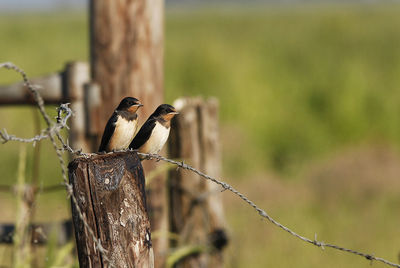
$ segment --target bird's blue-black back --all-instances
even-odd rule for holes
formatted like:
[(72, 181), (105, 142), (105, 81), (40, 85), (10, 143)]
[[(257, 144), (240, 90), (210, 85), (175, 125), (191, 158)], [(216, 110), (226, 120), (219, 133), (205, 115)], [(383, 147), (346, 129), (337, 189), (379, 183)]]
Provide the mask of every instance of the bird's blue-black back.
[(132, 141), (129, 146), (130, 149), (139, 149), (150, 137), (153, 130), (156, 125), (157, 119), (154, 117), (150, 117), (143, 125)]
[(106, 148), (114, 132), (116, 127), (116, 123), (118, 119), (118, 115), (115, 111), (108, 121), (106, 125), (98, 151), (100, 152), (107, 151), (107, 148)]

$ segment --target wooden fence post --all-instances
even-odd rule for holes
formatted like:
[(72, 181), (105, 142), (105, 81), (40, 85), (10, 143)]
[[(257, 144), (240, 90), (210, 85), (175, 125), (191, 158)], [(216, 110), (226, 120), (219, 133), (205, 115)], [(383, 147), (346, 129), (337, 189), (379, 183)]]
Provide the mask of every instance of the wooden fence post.
[(92, 80), (100, 86), (102, 103), (101, 118), (102, 131), (112, 112), (124, 96), (132, 96), (137, 98), (145, 105), (139, 110), (140, 120), (143, 122), (163, 100), (163, 44), (164, 30), (163, 26), (164, 8), (163, 0), (137, 0), (127, 1), (117, 0), (113, 1), (105, 0), (90, 0), (90, 60)]
[(71, 129), (69, 133), (69, 140), (73, 148), (78, 149), (82, 149), (83, 152), (92, 152), (92, 149), (85, 133), (85, 123), (85, 96), (84, 85), (89, 82), (90, 78), (89, 74), (89, 65), (85, 62), (71, 62), (66, 65), (65, 70), (63, 74), (63, 90), (66, 91), (70, 100), (71, 104), (70, 106), (75, 115), (70, 119)]
[(84, 85), (84, 96), (85, 118), (85, 132), (86, 138), (89, 144), (92, 151), (97, 151), (99, 145), (98, 142), (98, 135), (104, 131), (104, 126), (100, 126), (101, 114), (102, 109), (101, 100), (101, 91), (100, 87), (97, 83), (91, 82)]
[[(72, 213), (75, 230), (80, 267), (154, 267), (154, 258), (151, 237), (150, 223), (146, 207), (145, 184), (142, 166), (136, 152), (123, 152), (110, 154), (98, 155), (87, 158), (82, 157), (74, 160), (69, 164), (69, 178), (73, 188), (73, 194), (86, 221), (94, 233), (95, 237), (91, 236), (80, 217), (76, 207), (72, 203)], [(106, 257), (99, 252), (94, 239), (98, 240), (107, 252)]]
[[(219, 193), (221, 188), (201, 178), (195, 174), (182, 169), (170, 171), (169, 178), (170, 202), (170, 218), (171, 232), (179, 234), (179, 240), (172, 244), (176, 247), (189, 246), (199, 246), (203, 248), (202, 254), (194, 254), (180, 261), (176, 267), (223, 267), (222, 256), (222, 250), (227, 242), (226, 227)], [(175, 101), (174, 105), (181, 113), (173, 120), (169, 145), (170, 157), (184, 160), (191, 165), (214, 177), (219, 177), (221, 162), (220, 156), (218, 120), (218, 103), (216, 99), (212, 99), (205, 101), (200, 98), (183, 98)]]
[[(90, 55), (92, 80), (100, 86), (101, 105), (99, 125), (96, 129), (100, 131), (97, 135), (98, 143), (105, 125), (112, 112), (123, 97), (130, 96), (138, 98), (145, 106), (139, 110), (139, 123), (142, 124), (146, 119), (164, 99), (163, 91), (164, 1), (160, 0), (136, 0), (128, 1), (116, 0), (112, 1), (106, 0), (90, 0)], [(167, 203), (165, 185), (165, 175), (154, 178), (148, 187), (150, 190), (147, 196), (152, 229), (163, 233), (167, 232)], [(156, 257), (156, 267), (163, 267), (168, 244), (165, 236), (160, 236), (154, 242), (154, 249)], [(146, 172), (152, 171), (156, 166), (153, 161), (146, 161), (143, 166)]]

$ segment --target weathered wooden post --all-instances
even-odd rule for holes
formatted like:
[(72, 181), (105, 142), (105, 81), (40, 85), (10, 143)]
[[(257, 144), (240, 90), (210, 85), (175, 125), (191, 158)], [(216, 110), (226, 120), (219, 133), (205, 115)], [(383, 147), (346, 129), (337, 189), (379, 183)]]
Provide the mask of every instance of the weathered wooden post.
[(139, 110), (141, 122), (163, 101), (163, 29), (164, 9), (163, 0), (135, 0), (131, 1), (117, 0), (113, 1), (105, 0), (90, 0), (90, 55), (92, 80), (100, 86), (101, 90), (102, 107), (100, 125), (104, 126), (113, 110), (124, 96), (133, 96), (139, 99), (145, 106)]
[[(196, 253), (183, 259), (178, 263), (176, 267), (223, 267), (222, 250), (228, 241), (222, 206), (219, 193), (222, 189), (214, 184), (203, 179), (194, 173), (181, 169), (170, 171), (169, 181), (170, 199), (170, 224), (171, 232), (179, 234), (179, 240), (172, 244), (176, 247), (189, 246), (199, 246), (203, 249), (201, 254)], [(200, 98), (183, 98), (175, 101), (174, 106), (179, 110), (180, 115), (173, 119), (169, 143), (170, 157), (180, 159), (210, 175), (216, 177), (220, 175), (221, 160), (220, 155), (218, 117), (218, 103), (216, 99), (210, 99), (206, 101)]]
[(80, 149), (84, 152), (91, 152), (90, 142), (87, 138), (85, 131), (85, 98), (84, 85), (89, 82), (90, 76), (89, 69), (89, 65), (85, 62), (71, 62), (67, 64), (63, 73), (63, 91), (67, 91), (65, 95), (67, 95), (71, 104), (71, 108), (75, 114), (70, 120), (71, 128), (69, 134), (69, 140), (73, 148)]
[[(72, 213), (75, 230), (80, 267), (154, 267), (154, 259), (151, 238), (150, 222), (147, 213), (143, 170), (137, 154), (133, 152), (125, 152), (92, 156), (88, 158), (83, 157), (73, 160), (69, 165), (69, 177), (74, 196), (86, 222), (93, 231), (95, 237), (91, 235), (81, 218), (74, 204), (72, 204)], [(96, 244), (95, 239), (99, 241), (106, 252), (102, 254)]]
[[(123, 97), (130, 96), (138, 98), (145, 106), (139, 110), (139, 124), (143, 123), (147, 118), (163, 100), (163, 59), (164, 19), (164, 0), (134, 0), (130, 1), (118, 0), (111, 1), (107, 0), (90, 0), (90, 48), (91, 74), (93, 82), (99, 85), (100, 91), (101, 106), (97, 129), (101, 132), (113, 110)], [(166, 197), (165, 182), (164, 176), (157, 176), (149, 186), (150, 190), (147, 194), (150, 211), (152, 230), (167, 231)], [(167, 240), (164, 236), (154, 241), (154, 247), (156, 258), (156, 267), (162, 267), (167, 249)], [(145, 161), (144, 166), (146, 172), (151, 171), (155, 165), (153, 161)], [(97, 134), (97, 142), (101, 137), (101, 133)]]

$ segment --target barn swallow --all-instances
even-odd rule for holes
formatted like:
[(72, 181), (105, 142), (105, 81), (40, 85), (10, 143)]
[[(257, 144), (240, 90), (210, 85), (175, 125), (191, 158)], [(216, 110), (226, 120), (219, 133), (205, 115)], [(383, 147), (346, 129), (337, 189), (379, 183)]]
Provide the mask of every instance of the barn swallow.
[(107, 123), (104, 131), (99, 149), (99, 152), (109, 152), (114, 150), (118, 150), (127, 149), (133, 138), (137, 128), (137, 116), (136, 112), (142, 105), (138, 99), (131, 97), (126, 97), (121, 101), (119, 105), (113, 113)]
[(147, 120), (140, 129), (139, 131), (130, 144), (129, 147), (131, 149), (137, 150), (142, 153), (157, 154), (161, 150), (168, 138), (170, 130), (170, 123), (172, 118), (178, 113), (174, 107), (170, 105), (166, 104), (161, 104), (155, 111)]

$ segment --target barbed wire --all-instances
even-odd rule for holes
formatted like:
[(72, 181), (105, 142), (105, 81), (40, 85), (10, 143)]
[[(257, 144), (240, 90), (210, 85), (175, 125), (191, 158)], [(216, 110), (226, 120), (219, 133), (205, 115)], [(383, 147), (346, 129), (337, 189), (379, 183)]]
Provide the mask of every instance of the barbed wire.
[[(22, 75), (25, 84), (33, 94), (38, 107), (42, 115), (46, 122), (48, 127), (38, 135), (32, 138), (20, 138), (13, 135), (9, 135), (5, 130), (0, 131), (0, 136), (3, 143), (10, 141), (16, 141), (36, 144), (34, 143), (48, 138), (52, 143), (60, 162), (63, 180), (69, 197), (71, 198), (81, 220), (90, 234), (103, 258), (112, 266), (113, 265), (107, 256), (107, 251), (103, 248), (99, 239), (98, 240), (92, 229), (88, 224), (74, 196), (72, 187), (68, 182), (65, 162), (61, 154), (66, 151), (74, 155), (85, 157), (90, 157), (98, 154), (94, 153), (83, 153), (82, 150), (77, 150), (70, 147), (68, 141), (63, 139), (60, 133), (63, 128), (68, 128), (67, 121), (73, 113), (67, 104), (62, 104), (58, 109), (58, 114), (56, 118), (56, 122), (53, 122), (45, 111), (43, 100), (38, 92), (36, 87), (30, 84), (24, 71), (12, 63), (0, 63), (0, 68), (13, 69)], [(163, 161), (175, 165), (180, 168), (190, 171), (221, 186), (223, 191), (228, 190), (237, 196), (249, 205), (263, 218), (295, 237), (303, 241), (323, 249), (330, 248), (349, 253), (362, 257), (370, 261), (377, 261), (390, 266), (400, 268), (400, 264), (393, 263), (383, 258), (377, 257), (372, 254), (368, 254), (336, 245), (317, 240), (317, 233), (313, 239), (300, 235), (277, 221), (247, 197), (226, 182), (219, 180), (200, 171), (182, 161), (177, 161), (169, 159), (157, 154), (149, 154), (137, 152), (138, 155), (150, 160)], [(59, 148), (53, 135), (55, 135), (61, 144)], [(121, 150), (117, 152), (132, 151), (130, 150)]]
[(400, 265), (379, 257), (375, 257), (374, 254), (368, 254), (357, 251), (332, 244), (330, 244), (317, 240), (317, 234), (315, 234), (315, 238), (313, 240), (298, 234), (274, 219), (252, 201), (243, 194), (237, 190), (227, 183), (219, 180), (204, 173), (181, 161), (177, 161), (166, 158), (160, 155), (153, 154), (139, 153), (138, 151), (138, 155), (142, 156), (150, 160), (153, 159), (170, 163), (175, 165), (179, 168), (185, 169), (195, 173), (202, 177), (215, 183), (221, 186), (223, 191), (227, 190), (235, 194), (252, 207), (257, 211), (259, 215), (290, 234), (302, 240), (303, 241), (324, 249), (327, 247), (346, 252), (354, 254), (365, 258), (370, 261), (378, 261), (391, 266), (400, 268)]
[[(60, 132), (64, 128), (68, 129), (67, 122), (69, 118), (73, 115), (68, 103), (59, 105), (61, 106), (57, 108), (57, 112), (56, 123), (52, 120), (45, 110), (44, 102), (38, 91), (39, 87), (31, 84), (27, 77), (26, 73), (21, 68), (10, 62), (3, 63), (0, 63), (0, 69), (3, 68), (14, 70), (22, 76), (24, 84), (32, 94), (39, 110), (47, 125), (46, 129), (41, 131), (41, 134), (34, 137), (26, 139), (17, 137), (13, 135), (9, 135), (5, 130), (0, 131), (0, 135), (4, 143), (11, 141), (16, 141), (30, 143), (34, 144), (44, 139), (49, 139), (51, 142), (59, 160), (63, 181), (66, 188), (68, 197), (71, 198), (79, 217), (83, 223), (85, 228), (89, 233), (101, 255), (101, 258), (108, 262), (111, 267), (115, 267), (107, 256), (107, 252), (101, 244), (100, 239), (96, 237), (92, 229), (87, 222), (85, 217), (83, 214), (73, 193), (73, 188), (69, 183), (67, 177), (67, 168), (62, 154), (64, 150), (62, 148), (68, 148), (73, 151), (69, 146), (67, 142), (65, 142)], [(58, 146), (56, 140), (54, 137), (55, 135), (62, 145), (61, 149)]]

